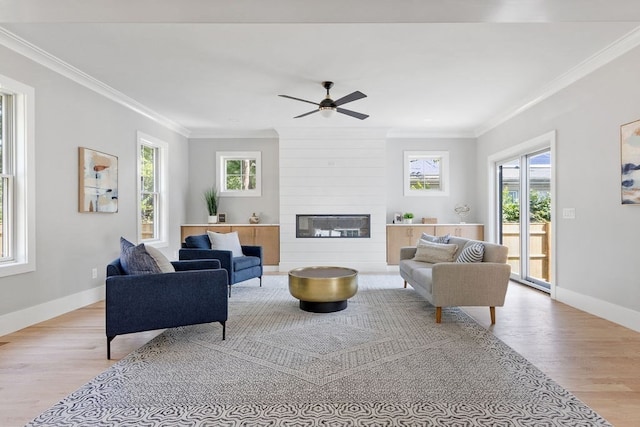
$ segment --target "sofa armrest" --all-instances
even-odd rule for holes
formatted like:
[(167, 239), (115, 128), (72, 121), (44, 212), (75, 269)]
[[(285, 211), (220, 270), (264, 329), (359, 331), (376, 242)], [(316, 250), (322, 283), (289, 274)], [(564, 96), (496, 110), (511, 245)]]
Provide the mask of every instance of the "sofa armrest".
[(509, 264), (499, 263), (482, 262), (480, 263), (438, 263), (433, 266), (432, 273), (432, 286), (433, 304), (437, 307), (454, 305), (461, 306), (503, 306), (509, 281), (511, 268)]
[(216, 259), (220, 262), (220, 268), (227, 270), (229, 284), (234, 284), (234, 275), (232, 251), (205, 249), (184, 248), (179, 250), (179, 260)]
[(194, 259), (192, 260), (172, 261), (171, 263), (174, 267), (176, 271), (206, 270), (213, 269), (220, 269), (221, 265), (220, 261), (216, 259)]
[(400, 260), (406, 259), (410, 259), (414, 258), (417, 248), (415, 247), (402, 247), (400, 250)]
[(262, 261), (263, 257), (263, 250), (262, 246), (241, 245), (244, 256), (252, 256), (260, 258)]

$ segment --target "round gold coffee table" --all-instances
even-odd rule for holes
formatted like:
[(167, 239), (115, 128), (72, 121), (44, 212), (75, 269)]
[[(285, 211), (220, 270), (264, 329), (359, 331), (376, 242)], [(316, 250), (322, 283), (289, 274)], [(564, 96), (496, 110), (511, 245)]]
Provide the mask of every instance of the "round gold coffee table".
[(289, 271), (289, 290), (292, 296), (300, 300), (300, 309), (311, 312), (320, 313), (328, 313), (347, 309), (347, 300), (355, 295), (357, 291), (357, 270), (343, 267), (304, 267)]

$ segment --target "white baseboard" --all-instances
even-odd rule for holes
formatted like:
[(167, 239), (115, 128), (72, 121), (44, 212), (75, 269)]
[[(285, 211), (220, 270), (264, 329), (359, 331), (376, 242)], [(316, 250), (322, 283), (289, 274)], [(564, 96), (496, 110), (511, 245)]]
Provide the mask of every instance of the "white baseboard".
[(8, 334), (58, 316), (99, 301), (105, 298), (105, 286), (103, 285), (98, 287), (41, 304), (0, 316), (0, 336)]
[(556, 300), (591, 314), (605, 319), (623, 326), (638, 332), (640, 332), (640, 312), (636, 311), (592, 297), (588, 296), (560, 287), (556, 286)]

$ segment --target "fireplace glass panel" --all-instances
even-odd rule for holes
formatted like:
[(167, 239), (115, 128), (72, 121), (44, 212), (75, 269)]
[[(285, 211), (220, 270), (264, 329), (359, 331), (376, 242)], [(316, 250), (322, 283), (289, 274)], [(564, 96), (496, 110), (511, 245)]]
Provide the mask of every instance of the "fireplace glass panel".
[(324, 214), (311, 215), (299, 214), (296, 217), (296, 238), (370, 238), (370, 214), (348, 214), (342, 215)]

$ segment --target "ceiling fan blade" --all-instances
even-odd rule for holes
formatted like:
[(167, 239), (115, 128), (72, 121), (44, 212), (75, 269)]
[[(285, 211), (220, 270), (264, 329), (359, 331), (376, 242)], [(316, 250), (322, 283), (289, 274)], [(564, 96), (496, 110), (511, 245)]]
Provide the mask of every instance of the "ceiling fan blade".
[(319, 109), (314, 109), (316, 110), (313, 110), (309, 112), (302, 114), (298, 116), (293, 117), (295, 118), (299, 118), (315, 113), (319, 111)]
[(320, 106), (319, 105), (321, 104), (314, 102), (298, 98), (286, 95), (277, 95), (286, 98), (292, 99), (295, 100), (312, 104)]
[(367, 119), (366, 118), (370, 116), (365, 114), (360, 113), (350, 110), (341, 108), (337, 108), (337, 112), (357, 118), (361, 120)]
[(334, 102), (335, 105), (338, 106), (357, 100), (364, 98), (368, 96), (363, 93), (359, 91), (356, 91), (339, 99)]

